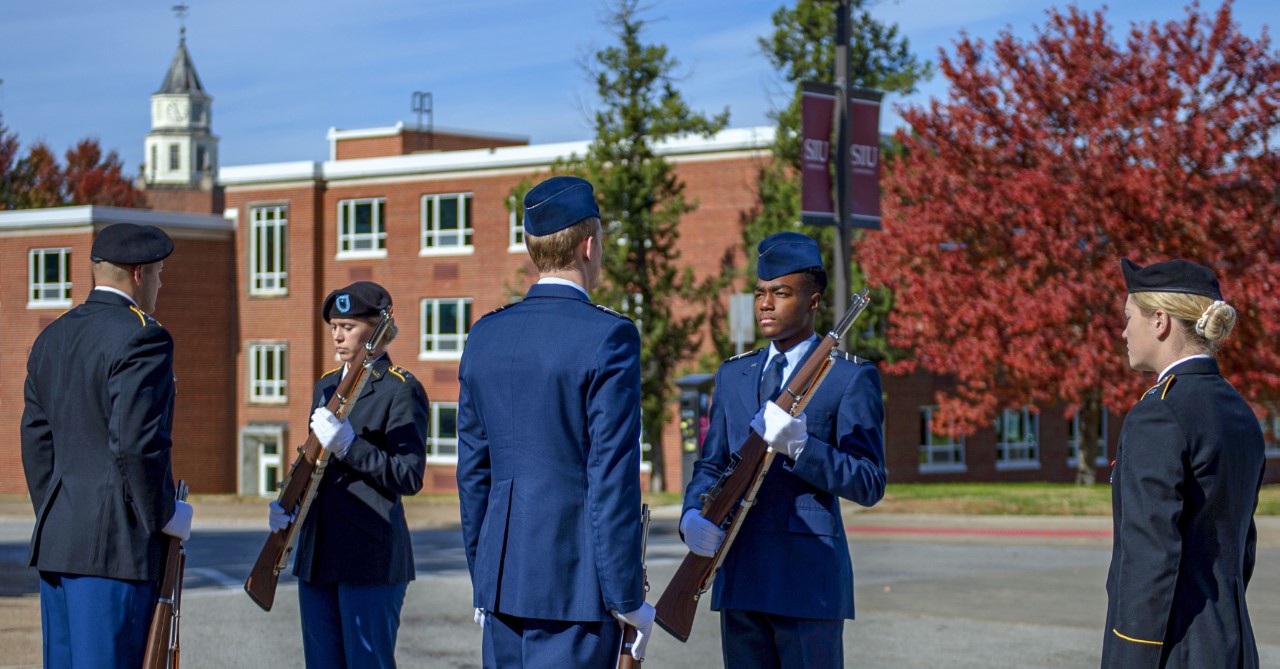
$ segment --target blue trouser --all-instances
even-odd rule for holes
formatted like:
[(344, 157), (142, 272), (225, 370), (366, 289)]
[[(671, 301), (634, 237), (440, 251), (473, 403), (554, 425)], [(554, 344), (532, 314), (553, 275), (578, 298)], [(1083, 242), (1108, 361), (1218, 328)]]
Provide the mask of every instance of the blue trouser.
[(483, 639), (483, 666), (487, 669), (542, 669), (611, 668), (616, 666), (621, 643), (621, 625), (615, 621), (577, 622), (524, 618), (491, 612), (485, 619)]
[(140, 667), (144, 658), (146, 641), (155, 604), (156, 583), (40, 571), (40, 589), (43, 643), (43, 661), (45, 669), (114, 669), (118, 667)]
[(808, 619), (737, 609), (720, 610), (724, 667), (751, 667), (761, 669), (839, 669), (843, 667), (843, 634), (844, 620)]
[(395, 668), (394, 654), (401, 612), (408, 583), (362, 585), (340, 584), (316, 584), (300, 580), (298, 584), (305, 661), (308, 669), (334, 668), (338, 669)]

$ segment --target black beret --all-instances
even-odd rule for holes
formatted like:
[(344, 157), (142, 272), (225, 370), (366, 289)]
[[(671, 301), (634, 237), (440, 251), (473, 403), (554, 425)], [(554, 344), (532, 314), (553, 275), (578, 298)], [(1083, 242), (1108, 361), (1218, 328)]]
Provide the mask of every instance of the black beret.
[(586, 180), (572, 176), (556, 176), (542, 182), (529, 191), (524, 198), (524, 229), (527, 234), (535, 236), (545, 236), (566, 228), (584, 220), (600, 215), (591, 184)]
[(121, 265), (138, 265), (154, 263), (166, 258), (174, 251), (174, 245), (170, 237), (160, 228), (150, 225), (141, 225), (130, 223), (117, 223), (104, 228), (97, 233), (91, 248), (91, 261), (105, 261)]
[(357, 318), (378, 315), (384, 309), (389, 309), (392, 305), (391, 297), (387, 291), (377, 283), (366, 281), (360, 281), (330, 293), (324, 300), (322, 308), (322, 316), (326, 323), (332, 318)]
[(780, 232), (763, 239), (758, 246), (757, 274), (760, 279), (767, 280), (815, 267), (822, 267), (821, 253), (817, 242), (807, 235), (795, 232)]
[(1201, 295), (1216, 300), (1223, 300), (1218, 281), (1211, 269), (1200, 264), (1178, 259), (1153, 264), (1143, 267), (1126, 258), (1121, 261), (1125, 282), (1129, 293), (1144, 292), (1169, 292)]

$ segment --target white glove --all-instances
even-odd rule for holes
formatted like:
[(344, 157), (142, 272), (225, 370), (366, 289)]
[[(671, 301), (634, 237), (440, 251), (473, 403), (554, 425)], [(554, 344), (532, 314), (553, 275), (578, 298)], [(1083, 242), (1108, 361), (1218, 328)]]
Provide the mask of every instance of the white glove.
[(483, 628), (484, 626), (487, 615), (487, 612), (482, 608), (475, 608), (473, 618), (474, 622)]
[(643, 602), (640, 608), (625, 614), (621, 614), (616, 611), (609, 611), (613, 616), (622, 623), (631, 625), (637, 629), (636, 639), (631, 648), (631, 656), (637, 660), (643, 660), (647, 643), (651, 635), (656, 612), (653, 606)]
[(775, 452), (786, 455), (794, 461), (799, 457), (807, 442), (807, 418), (803, 412), (793, 417), (773, 402), (767, 402), (751, 421), (751, 428), (757, 432)]
[(712, 522), (703, 517), (698, 509), (689, 509), (681, 518), (680, 531), (684, 538), (684, 542), (691, 552), (702, 557), (712, 557), (721, 544), (726, 533)]
[(349, 421), (345, 419), (340, 420), (328, 409), (322, 406), (317, 408), (311, 416), (310, 429), (316, 436), (321, 445), (332, 452), (339, 459), (343, 458), (354, 440), (355, 436), (353, 429)]
[(284, 529), (295, 520), (296, 515), (291, 513), (286, 513), (278, 501), (271, 501), (269, 504), (269, 526), (272, 532), (277, 532)]
[(188, 540), (190, 536), (193, 516), (193, 507), (185, 501), (179, 500), (175, 500), (175, 507), (174, 514), (161, 530), (162, 533), (179, 539), (184, 542)]

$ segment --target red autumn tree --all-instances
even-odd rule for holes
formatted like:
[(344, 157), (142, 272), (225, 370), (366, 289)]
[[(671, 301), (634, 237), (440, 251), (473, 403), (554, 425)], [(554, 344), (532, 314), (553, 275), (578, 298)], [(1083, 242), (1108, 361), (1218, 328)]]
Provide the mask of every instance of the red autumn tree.
[(124, 207), (145, 207), (144, 194), (133, 186), (131, 179), (123, 173), (123, 166), (116, 152), (112, 150), (104, 156), (97, 139), (83, 139), (65, 153), (66, 167), (61, 166), (52, 150), (42, 141), (31, 146), (25, 157), (20, 157), (18, 136), (6, 128), (0, 118), (0, 210), (41, 208), (71, 205), (98, 205)]
[(143, 194), (135, 188), (131, 180), (123, 172), (123, 165), (114, 149), (103, 156), (101, 148), (96, 140), (84, 139), (66, 153), (65, 194), (70, 204), (85, 204), (124, 207), (135, 207), (144, 206)]
[[(920, 368), (955, 379), (955, 390), (938, 398), (937, 427), (967, 432), (989, 424), (1001, 407), (1066, 405), (1068, 414), (1081, 410), (1081, 435), (1095, 434), (1102, 406), (1121, 414), (1130, 407), (1147, 382), (1128, 368), (1121, 334), (1124, 291), (1119, 259), (1127, 256), (1142, 265), (1179, 256), (1213, 266), (1240, 320), (1220, 356), (1226, 374), (1257, 407), (1280, 396), (1280, 239), (1275, 226), (1280, 216), (1280, 63), (1265, 30), (1256, 40), (1241, 33), (1228, 1), (1212, 16), (1193, 3), (1181, 21), (1133, 25), (1120, 43), (1101, 12), (1048, 10), (1046, 23), (1024, 42), (1006, 31), (990, 44), (962, 36), (952, 54), (942, 54), (940, 69), (950, 82), (948, 99), (903, 111), (912, 132), (897, 135), (907, 153), (888, 167), (884, 180), (884, 232), (860, 246), (866, 274), (889, 285), (896, 297), (889, 341), (917, 355), (890, 368), (897, 373)], [(1078, 483), (1093, 481), (1093, 440), (1080, 439)]]

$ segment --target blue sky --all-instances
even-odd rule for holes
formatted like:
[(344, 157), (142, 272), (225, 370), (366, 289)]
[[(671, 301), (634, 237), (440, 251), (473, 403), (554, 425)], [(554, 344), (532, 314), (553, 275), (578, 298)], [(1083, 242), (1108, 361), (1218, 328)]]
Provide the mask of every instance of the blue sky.
[[(433, 93), (436, 126), (526, 135), (535, 143), (589, 139), (593, 93), (580, 64), (597, 49), (614, 41), (602, 24), (608, 5), (602, 0), (568, 0), (556, 3), (520, 0), (188, 0), (187, 44), (204, 86), (214, 98), (213, 126), (224, 166), (327, 158), (327, 128), (367, 128), (416, 121), (409, 104), (413, 90)], [(90, 135), (121, 154), (130, 173), (137, 173), (149, 124), (149, 95), (159, 87), (177, 45), (178, 25), (169, 1), (117, 0), (45, 0), (23, 3), (8, 1), (0, 27), (0, 114), (25, 145), (42, 138), (60, 155), (76, 140)], [(665, 43), (681, 64), (681, 89), (694, 108), (713, 113), (729, 107), (732, 127), (766, 125), (769, 110), (785, 101), (784, 89), (757, 46), (756, 38), (771, 32), (770, 15), (783, 0), (649, 0), (647, 41)], [(1019, 0), (882, 0), (871, 11), (882, 21), (898, 24), (919, 57), (936, 62), (939, 48), (950, 51), (961, 31), (987, 40), (1006, 28), (1027, 37), (1054, 3)], [(1115, 0), (1107, 15), (1114, 29), (1125, 30), (1132, 21), (1167, 21), (1184, 17), (1183, 3), (1164, 0)], [(1257, 38), (1265, 25), (1280, 26), (1280, 4), (1274, 0), (1238, 0), (1233, 11), (1245, 33)], [(889, 96), (881, 128), (887, 132), (902, 123), (892, 106), (946, 96), (946, 83), (937, 75), (912, 97)], [(1104, 6), (1102, 1), (1078, 0), (1085, 10)], [(1210, 0), (1205, 6), (1214, 11), (1221, 3)]]

